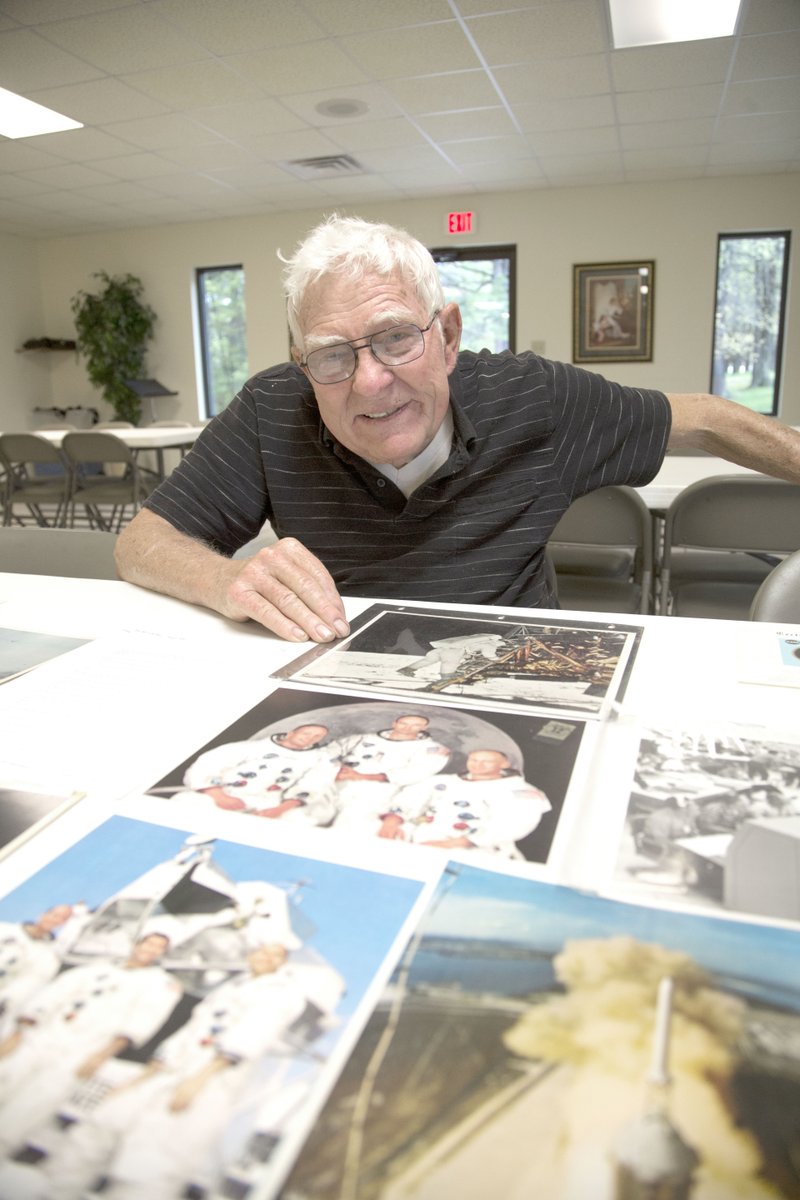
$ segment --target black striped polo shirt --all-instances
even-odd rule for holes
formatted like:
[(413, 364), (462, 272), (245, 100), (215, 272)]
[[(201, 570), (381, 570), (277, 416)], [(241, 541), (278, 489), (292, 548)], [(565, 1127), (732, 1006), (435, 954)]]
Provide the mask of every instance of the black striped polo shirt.
[(209, 424), (187, 456), (146, 502), (148, 507), (181, 531), (229, 555), (257, 534), (268, 519), (279, 537), (294, 536), (325, 563), (342, 595), (478, 604), (557, 606), (544, 571), (544, 545), (573, 498), (608, 484), (644, 485), (654, 477), (662, 462), (670, 425), (670, 407), (662, 392), (625, 388), (596, 374), (534, 355), (463, 351), (449, 380), (455, 430), (450, 458), (408, 498), (378, 470), (337, 443), (321, 421), (310, 386), (297, 366), (286, 364), (255, 374), (222, 414)]

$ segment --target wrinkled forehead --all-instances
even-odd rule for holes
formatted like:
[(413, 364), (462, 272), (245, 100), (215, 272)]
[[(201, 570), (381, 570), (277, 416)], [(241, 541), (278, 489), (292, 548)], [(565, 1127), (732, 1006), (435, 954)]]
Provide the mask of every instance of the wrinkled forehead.
[(356, 339), (400, 323), (427, 323), (428, 314), (412, 283), (395, 271), (388, 275), (369, 274), (356, 279), (336, 273), (325, 274), (308, 287), (298, 314), (299, 328), (306, 350), (339, 341)]

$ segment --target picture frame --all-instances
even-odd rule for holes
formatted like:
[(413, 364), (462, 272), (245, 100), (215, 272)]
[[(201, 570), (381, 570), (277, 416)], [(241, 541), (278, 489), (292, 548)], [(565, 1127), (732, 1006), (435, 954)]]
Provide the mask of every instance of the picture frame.
[(653, 361), (654, 260), (585, 264), (576, 264), (573, 268), (573, 362), (580, 364), (595, 364), (599, 362), (636, 362)]

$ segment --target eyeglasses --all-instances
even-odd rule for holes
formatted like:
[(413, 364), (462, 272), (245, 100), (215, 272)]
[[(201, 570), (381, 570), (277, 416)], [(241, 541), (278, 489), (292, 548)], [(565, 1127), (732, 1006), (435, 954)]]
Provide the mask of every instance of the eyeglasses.
[(441, 310), (436, 310), (428, 325), (423, 328), (411, 323), (398, 324), (376, 332), (366, 338), (345, 341), (322, 347), (311, 352), (301, 363), (315, 382), (323, 384), (342, 383), (356, 372), (358, 350), (368, 347), (375, 358), (385, 365), (392, 367), (411, 362), (422, 356), (425, 348), (424, 335), (432, 327)]

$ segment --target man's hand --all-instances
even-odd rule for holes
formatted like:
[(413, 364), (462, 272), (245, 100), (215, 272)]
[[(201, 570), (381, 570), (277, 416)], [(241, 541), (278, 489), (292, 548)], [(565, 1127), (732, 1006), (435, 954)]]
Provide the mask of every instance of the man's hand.
[(227, 589), (224, 613), (236, 619), (251, 618), (287, 640), (294, 641), (309, 639), (318, 642), (332, 641), (349, 633), (344, 607), (331, 576), (320, 560), (294, 538), (286, 538), (260, 550), (252, 559), (230, 560), (237, 569)]
[(195, 604), (201, 604), (238, 622), (252, 619), (288, 641), (330, 642), (349, 633), (343, 602), (327, 569), (321, 561), (294, 538), (286, 538), (260, 550), (253, 558), (227, 559), (199, 541), (181, 533), (162, 518), (143, 508), (121, 533), (117, 541), (116, 564), (122, 579)]

